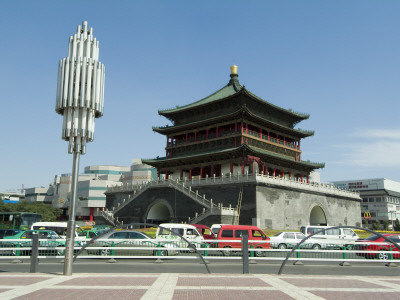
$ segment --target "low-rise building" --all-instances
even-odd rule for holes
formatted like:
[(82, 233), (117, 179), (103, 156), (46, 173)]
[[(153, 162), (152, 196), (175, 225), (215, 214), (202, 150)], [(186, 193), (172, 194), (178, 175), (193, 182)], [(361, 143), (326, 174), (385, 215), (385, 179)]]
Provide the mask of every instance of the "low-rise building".
[(400, 218), (400, 182), (398, 182), (384, 178), (378, 178), (376, 179), (362, 179), (332, 182), (336, 187), (346, 189), (358, 191), (362, 199), (361, 206), (361, 215), (364, 224), (368, 224), (371, 228), (372, 223), (379, 222), (383, 228), (384, 221), (389, 221), (391, 229), (395, 220)]

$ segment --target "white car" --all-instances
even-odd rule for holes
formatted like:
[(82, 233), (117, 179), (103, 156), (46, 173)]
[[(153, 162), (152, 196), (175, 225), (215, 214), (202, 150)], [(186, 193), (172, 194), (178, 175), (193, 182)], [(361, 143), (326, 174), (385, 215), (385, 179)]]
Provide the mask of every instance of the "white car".
[[(283, 249), (292, 248), (297, 245), (300, 241), (306, 237), (303, 233), (299, 232), (280, 232), (269, 238), (271, 239), (270, 240), (272, 249), (273, 248)], [(300, 244), (300, 248), (305, 248), (310, 249), (319, 250), (326, 247), (327, 246), (321, 243), (321, 242), (314, 239), (307, 239), (301, 246)]]

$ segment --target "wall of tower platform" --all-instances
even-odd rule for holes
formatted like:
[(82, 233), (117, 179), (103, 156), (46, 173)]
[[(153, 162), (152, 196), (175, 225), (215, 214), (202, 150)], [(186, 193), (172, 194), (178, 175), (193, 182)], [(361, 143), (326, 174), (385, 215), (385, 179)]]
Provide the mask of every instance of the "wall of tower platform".
[[(241, 197), (242, 201), (239, 222), (244, 225), (255, 225), (261, 228), (297, 230), (303, 225), (326, 225), (335, 226), (342, 225), (361, 226), (361, 216), (360, 199), (352, 195), (340, 195), (333, 193), (322, 192), (315, 189), (310, 190), (302, 189), (287, 185), (278, 185), (252, 181), (238, 181), (212, 185), (192, 185), (192, 190), (196, 190), (199, 195), (204, 195), (208, 199), (212, 199), (213, 203), (226, 207), (236, 208)], [(154, 223), (169, 222), (189, 222), (189, 216), (192, 220), (196, 213), (204, 212), (204, 207), (181, 192), (166, 186), (148, 189), (115, 214), (118, 219), (126, 224), (132, 222), (150, 222)], [(122, 192), (107, 193), (107, 206), (109, 210), (124, 198), (128, 198), (129, 191)], [(223, 221), (222, 216), (210, 215), (210, 218), (203, 219), (201, 223), (209, 226), (213, 223), (219, 223), (215, 218)], [(319, 217), (315, 219), (315, 211), (319, 211)]]

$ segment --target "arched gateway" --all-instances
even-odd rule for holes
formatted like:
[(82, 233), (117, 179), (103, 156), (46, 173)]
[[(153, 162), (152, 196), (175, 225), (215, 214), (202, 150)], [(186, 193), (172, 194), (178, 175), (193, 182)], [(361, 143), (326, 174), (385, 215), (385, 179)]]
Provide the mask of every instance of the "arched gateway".
[(310, 215), (310, 225), (319, 225), (326, 226), (327, 224), (326, 216), (325, 213), (321, 207), (317, 205), (312, 208)]
[(173, 211), (169, 204), (165, 201), (161, 200), (154, 202), (149, 207), (145, 221), (149, 223), (159, 224), (164, 222), (168, 222), (170, 221), (172, 216), (173, 216)]

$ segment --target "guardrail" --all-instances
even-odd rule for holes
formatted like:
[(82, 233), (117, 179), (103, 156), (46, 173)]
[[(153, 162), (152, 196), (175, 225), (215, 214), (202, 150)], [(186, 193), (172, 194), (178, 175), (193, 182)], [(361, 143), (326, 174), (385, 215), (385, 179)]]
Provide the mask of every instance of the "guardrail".
[[(156, 239), (146, 240), (106, 239), (99, 239), (94, 242), (88, 240), (80, 245), (76, 245), (73, 251), (78, 252), (87, 243), (89, 244), (77, 258), (145, 258), (156, 259), (161, 258), (166, 259), (197, 258), (195, 252), (186, 242), (175, 240)], [(365, 250), (364, 246), (372, 245), (366, 242), (346, 243), (328, 243), (325, 249), (315, 250), (308, 244), (303, 245), (294, 250), (294, 256), (288, 260), (319, 261), (361, 261), (366, 262), (387, 261), (400, 262), (400, 250), (396, 250), (387, 243), (374, 243), (375, 249)], [(212, 259), (237, 259), (243, 257), (242, 248), (243, 244), (241, 240), (205, 240), (201, 242), (190, 241), (192, 245), (205, 257)], [(284, 260), (288, 252), (293, 251), (290, 247), (286, 249), (271, 248), (271, 241), (249, 240), (248, 245), (250, 257), (262, 260)], [(32, 250), (32, 240), (13, 240), (0, 240), (0, 259), (23, 257), (30, 257)], [(63, 257), (65, 253), (65, 239), (59, 240), (39, 240), (39, 257)]]
[[(169, 238), (154, 239), (149, 236), (138, 239), (119, 239), (103, 238), (111, 231), (115, 231), (123, 228), (117, 228), (103, 233), (92, 239), (76, 239), (74, 248), (75, 258), (100, 258), (112, 259), (135, 258), (156, 259), (160, 261), (168, 259), (191, 259), (196, 260), (201, 259), (210, 274), (206, 260), (242, 259), (244, 273), (248, 272), (249, 259), (254, 260), (260, 260), (283, 261), (278, 274), (281, 274), (283, 268), (287, 261), (298, 263), (309, 261), (316, 262), (340, 262), (340, 265), (350, 265), (350, 262), (382, 262), (389, 266), (397, 266), (396, 263), (400, 262), (400, 247), (397, 235), (391, 240), (381, 234), (368, 229), (363, 230), (373, 233), (387, 241), (378, 243), (367, 240), (352, 241), (312, 238), (324, 231), (344, 227), (356, 229), (361, 229), (354, 226), (338, 226), (320, 230), (304, 238), (299, 243), (289, 243), (287, 239), (264, 240), (264, 239), (247, 240), (247, 236), (233, 239), (189, 240), (181, 235), (167, 228), (161, 227), (170, 232)], [(58, 257), (65, 257), (65, 239), (42, 239), (38, 240), (36, 235), (35, 240), (27, 239), (0, 239), (0, 259), (16, 259), (31, 258), (32, 269), (36, 269), (37, 258)], [(133, 225), (160, 227), (159, 225), (143, 223), (137, 223), (122, 226), (127, 228)], [(284, 243), (286, 247), (278, 247)]]

